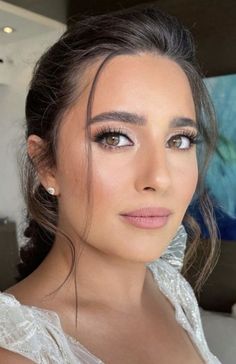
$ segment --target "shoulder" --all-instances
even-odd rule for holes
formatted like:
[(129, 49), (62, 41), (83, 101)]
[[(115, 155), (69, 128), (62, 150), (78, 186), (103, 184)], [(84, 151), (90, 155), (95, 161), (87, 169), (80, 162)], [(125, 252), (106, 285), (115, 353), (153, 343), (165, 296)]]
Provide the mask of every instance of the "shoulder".
[(13, 295), (0, 292), (0, 328), (1, 326), (0, 345), (1, 350), (0, 353), (1, 363), (32, 363), (29, 358), (33, 359), (34, 357), (29, 353), (35, 351), (36, 341), (35, 343), (36, 324), (34, 316), (29, 307), (21, 305)]
[(1, 333), (0, 342), (6, 337), (10, 338), (11, 334), (14, 334), (15, 338), (18, 332), (18, 328), (21, 327), (21, 335), (24, 335), (24, 333), (28, 332), (31, 326), (33, 327), (35, 323), (35, 318), (30, 307), (22, 305), (20, 303), (13, 295), (5, 293), (0, 292), (0, 315)]
[[(55, 313), (29, 306), (21, 304), (13, 295), (0, 292), (0, 326), (1, 330), (0, 341), (1, 355), (14, 355), (8, 352), (17, 353), (16, 360), (26, 360), (27, 357), (37, 363), (45, 362), (46, 358), (51, 364), (56, 362), (50, 359), (56, 357), (60, 363), (61, 357), (60, 345), (63, 338), (63, 334), (60, 325), (59, 319)], [(21, 355), (26, 358), (21, 359)], [(24, 361), (19, 361), (19, 363), (24, 363)], [(13, 361), (9, 361), (9, 363), (14, 363)], [(1, 363), (6, 361), (0, 360)]]
[(4, 349), (0, 347), (0, 363), (9, 364), (30, 364), (34, 363), (34, 362), (27, 358), (15, 353), (8, 350)]

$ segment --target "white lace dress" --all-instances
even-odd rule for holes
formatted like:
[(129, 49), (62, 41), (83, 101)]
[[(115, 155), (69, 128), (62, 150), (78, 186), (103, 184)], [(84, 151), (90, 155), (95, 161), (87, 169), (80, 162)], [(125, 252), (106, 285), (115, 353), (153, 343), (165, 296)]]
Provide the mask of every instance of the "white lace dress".
[[(0, 347), (4, 348), (22, 355), (30, 359), (34, 362), (40, 364), (104, 364), (103, 361), (96, 357), (77, 341), (63, 332), (59, 317), (55, 312), (30, 306), (22, 305), (16, 300), (14, 296), (4, 293), (0, 293)], [(197, 348), (205, 363), (212, 364), (220, 364), (220, 362), (210, 351), (206, 342), (203, 330), (197, 301), (193, 291), (189, 284), (180, 273), (186, 244), (186, 234), (182, 225), (178, 230), (177, 234), (162, 257), (155, 261), (146, 265), (152, 273), (157, 285), (162, 292), (170, 301), (175, 308), (175, 314), (177, 322), (186, 330), (193, 342)]]

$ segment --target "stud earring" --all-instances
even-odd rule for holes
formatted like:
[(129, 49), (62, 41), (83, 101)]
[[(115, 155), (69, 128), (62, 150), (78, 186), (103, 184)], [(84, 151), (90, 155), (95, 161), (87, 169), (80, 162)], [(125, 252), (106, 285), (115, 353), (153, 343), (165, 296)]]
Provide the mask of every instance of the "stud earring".
[(52, 187), (48, 187), (47, 190), (47, 192), (51, 195), (55, 195), (55, 189)]

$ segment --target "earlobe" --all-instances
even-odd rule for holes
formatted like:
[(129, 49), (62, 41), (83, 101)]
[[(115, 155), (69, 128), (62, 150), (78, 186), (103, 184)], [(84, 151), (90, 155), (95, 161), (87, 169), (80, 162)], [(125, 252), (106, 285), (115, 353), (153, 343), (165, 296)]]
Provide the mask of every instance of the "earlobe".
[(57, 184), (56, 176), (55, 175), (55, 171), (51, 168), (48, 167), (40, 157), (41, 156), (43, 152), (45, 147), (46, 147), (45, 142), (43, 139), (36, 135), (31, 135), (28, 137), (27, 144), (27, 149), (28, 155), (32, 162), (36, 170), (38, 175), (38, 179), (42, 186), (46, 189), (48, 193), (55, 196), (55, 195), (59, 195), (59, 188)]

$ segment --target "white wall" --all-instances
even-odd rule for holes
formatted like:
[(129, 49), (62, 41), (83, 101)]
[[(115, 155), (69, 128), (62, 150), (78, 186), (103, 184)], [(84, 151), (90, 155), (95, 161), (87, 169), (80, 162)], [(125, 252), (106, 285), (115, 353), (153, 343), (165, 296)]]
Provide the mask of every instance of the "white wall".
[(31, 76), (33, 66), (35, 62), (43, 52), (50, 44), (54, 43), (65, 28), (62, 24), (57, 29), (34, 37), (30, 39), (21, 40), (16, 43), (10, 44), (3, 48), (0, 48), (0, 58), (4, 57), (7, 61), (4, 65), (5, 69), (0, 71), (0, 218), (7, 217), (11, 220), (15, 221), (17, 225), (18, 242), (21, 244), (21, 227), (24, 215), (23, 213), (24, 205), (20, 190), (19, 175), (18, 171), (19, 167), (17, 159), (20, 155), (21, 146), (24, 142), (24, 106), (27, 89)]

